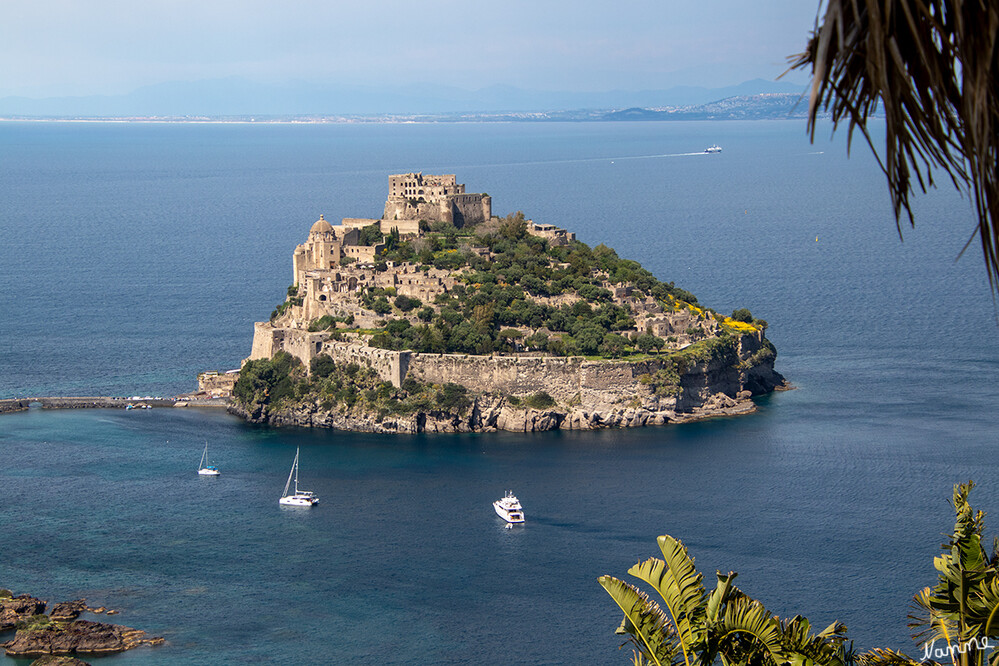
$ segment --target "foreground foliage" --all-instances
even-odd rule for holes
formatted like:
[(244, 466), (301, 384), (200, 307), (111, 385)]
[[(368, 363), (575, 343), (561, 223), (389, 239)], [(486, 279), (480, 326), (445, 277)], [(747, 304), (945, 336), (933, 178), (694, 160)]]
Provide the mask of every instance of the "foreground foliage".
[[(999, 639), (999, 539), (988, 554), (982, 546), (984, 513), (973, 510), (967, 498), (974, 485), (971, 481), (954, 487), (953, 504), (957, 518), (953, 533), (934, 565), (939, 572), (938, 585), (918, 591), (914, 597), (913, 637), (925, 642), (920, 662), (902, 653), (880, 648), (857, 655), (847, 643), (846, 627), (838, 622), (813, 635), (809, 621), (801, 616), (781, 620), (732, 584), (736, 573), (718, 574), (715, 589), (709, 593), (683, 543), (669, 535), (659, 536), (658, 543), (664, 558), (651, 558), (630, 568), (628, 573), (651, 586), (663, 601), (662, 606), (635, 586), (608, 575), (597, 579), (625, 614), (617, 633), (628, 636), (636, 665), (710, 666), (720, 661), (725, 666), (814, 666), (915, 666), (920, 663), (936, 665), (941, 657), (954, 666), (983, 666), (989, 639)], [(988, 657), (989, 666), (999, 666), (999, 650)]]
[[(825, 15), (803, 54), (795, 57), (794, 68), (811, 68), (813, 76), (808, 123), (813, 136), (819, 111), (830, 111), (834, 125), (848, 122), (850, 135), (858, 128), (876, 154), (888, 181), (897, 222), (904, 208), (913, 223), (909, 197), (916, 182), (923, 191), (934, 183), (934, 169), (947, 174), (958, 189), (970, 191), (978, 216), (977, 230), (991, 286), (999, 291), (999, 168), (999, 4), (977, 0), (827, 0)], [(886, 136), (884, 157), (878, 156), (868, 129), (868, 119), (883, 110)]]

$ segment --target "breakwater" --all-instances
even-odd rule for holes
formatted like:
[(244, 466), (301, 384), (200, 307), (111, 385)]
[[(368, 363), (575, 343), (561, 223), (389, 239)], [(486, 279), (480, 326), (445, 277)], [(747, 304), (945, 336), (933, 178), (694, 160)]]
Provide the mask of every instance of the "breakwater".
[(115, 409), (140, 408), (187, 407), (216, 407), (223, 408), (227, 406), (228, 401), (223, 399), (207, 400), (194, 400), (174, 398), (136, 398), (101, 396), (93, 397), (35, 397), (0, 400), (0, 414), (12, 412), (26, 411), (33, 405), (37, 404), (43, 409)]

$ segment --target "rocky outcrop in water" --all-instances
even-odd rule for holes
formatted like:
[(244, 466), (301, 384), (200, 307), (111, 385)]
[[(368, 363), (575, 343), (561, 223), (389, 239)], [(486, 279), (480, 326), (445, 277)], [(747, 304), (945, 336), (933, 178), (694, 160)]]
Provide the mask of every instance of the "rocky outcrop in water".
[(5, 649), (8, 656), (25, 657), (48, 655), (68, 655), (77, 654), (100, 655), (121, 652), (145, 644), (158, 644), (163, 642), (162, 638), (145, 638), (146, 632), (125, 626), (82, 620), (77, 620), (67, 624), (54, 622), (41, 626), (19, 629), (12, 640), (2, 645)]
[(75, 601), (62, 602), (55, 604), (49, 614), (50, 620), (57, 621), (70, 622), (77, 619), (83, 612), (90, 610), (86, 604), (85, 599), (73, 600)]
[[(25, 594), (14, 596), (7, 590), (0, 590), (0, 631), (17, 630), (13, 639), (0, 645), (10, 657), (28, 657), (52, 655), (92, 654), (97, 655), (116, 653), (145, 644), (156, 645), (165, 642), (163, 638), (146, 638), (146, 632), (124, 626), (76, 619), (84, 612), (104, 612), (104, 608), (90, 609), (84, 599), (58, 603), (54, 605), (50, 615), (44, 615), (47, 602)], [(85, 663), (78, 660), (63, 661), (38, 661), (44, 664), (72, 664)]]
[(47, 602), (25, 594), (17, 596), (7, 596), (9, 591), (3, 591), (5, 596), (0, 596), (0, 631), (7, 631), (15, 628), (18, 622), (26, 620), (34, 615), (44, 613)]

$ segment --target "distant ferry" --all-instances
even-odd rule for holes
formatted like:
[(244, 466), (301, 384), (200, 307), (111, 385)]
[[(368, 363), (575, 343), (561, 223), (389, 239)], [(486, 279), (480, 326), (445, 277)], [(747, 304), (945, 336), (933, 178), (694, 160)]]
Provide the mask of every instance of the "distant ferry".
[(718, 153), (722, 152), (722, 148), (716, 144), (711, 146), (710, 146), (703, 151), (706, 153)]

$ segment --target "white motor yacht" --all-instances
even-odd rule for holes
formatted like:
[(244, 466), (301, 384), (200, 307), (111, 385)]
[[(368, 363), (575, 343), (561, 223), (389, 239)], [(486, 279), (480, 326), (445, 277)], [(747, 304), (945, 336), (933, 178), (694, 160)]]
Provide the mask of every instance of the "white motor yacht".
[(509, 523), (521, 523), (525, 522), (524, 511), (518, 499), (511, 491), (507, 491), (504, 497), (494, 502), (493, 505), (497, 514)]

